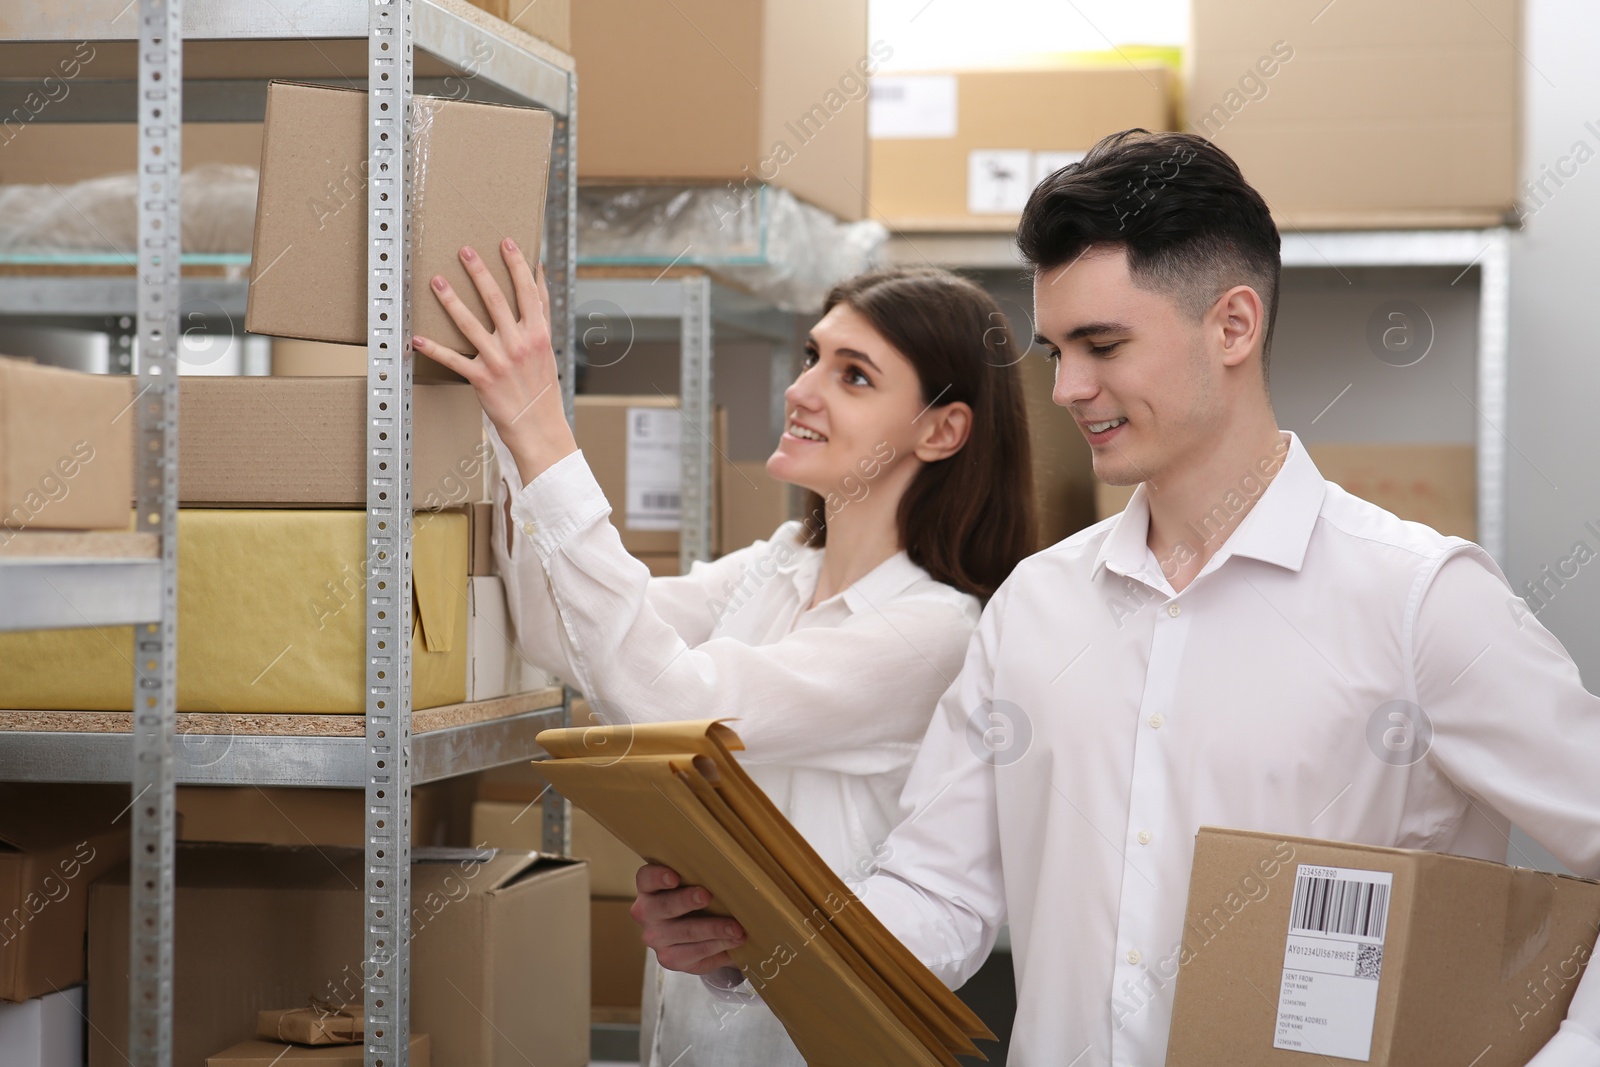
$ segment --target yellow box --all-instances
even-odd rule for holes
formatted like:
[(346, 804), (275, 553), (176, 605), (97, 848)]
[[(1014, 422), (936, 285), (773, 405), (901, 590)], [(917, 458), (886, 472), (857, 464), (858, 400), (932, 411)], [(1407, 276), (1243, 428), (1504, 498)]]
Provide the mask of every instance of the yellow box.
[[(180, 509), (178, 527), (178, 710), (193, 712), (308, 713), (363, 713), (365, 709), (365, 512), (344, 510)], [(133, 688), (132, 627), (0, 633), (0, 707), (12, 709), (129, 710)], [(413, 524), (412, 692), (414, 709), (458, 703), (466, 697), (468, 519), (460, 511), (416, 514)]]

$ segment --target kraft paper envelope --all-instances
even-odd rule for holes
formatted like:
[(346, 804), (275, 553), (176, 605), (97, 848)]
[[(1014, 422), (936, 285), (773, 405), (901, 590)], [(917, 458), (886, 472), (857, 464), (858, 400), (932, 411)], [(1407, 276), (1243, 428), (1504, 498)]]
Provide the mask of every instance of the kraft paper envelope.
[(729, 953), (786, 1028), (811, 1067), (841, 1067), (880, 1063), (957, 1066), (955, 1054), (982, 1057), (972, 1038), (995, 1039), (981, 1021), (862, 905), (750, 779), (730, 753), (743, 747), (733, 730), (712, 720), (543, 731), (536, 740), (553, 758), (539, 766), (552, 785), (646, 859), (675, 868), (688, 884), (703, 884), (714, 894), (710, 912), (734, 916), (746, 929), (747, 941)]

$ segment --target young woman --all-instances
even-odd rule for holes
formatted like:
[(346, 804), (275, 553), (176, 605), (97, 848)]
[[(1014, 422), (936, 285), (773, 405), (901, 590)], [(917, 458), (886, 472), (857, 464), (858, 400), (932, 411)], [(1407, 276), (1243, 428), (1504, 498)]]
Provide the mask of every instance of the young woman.
[[(480, 354), (471, 360), (424, 337), (413, 348), (461, 374), (475, 386), (492, 429), (501, 469), (493, 543), (520, 646), (531, 661), (566, 678), (609, 723), (733, 717), (749, 773), (833, 869), (851, 883), (861, 882), (875, 867), (875, 850), (899, 818), (898, 797), (936, 702), (958, 672), (983, 603), (1035, 544), (1028, 435), (1015, 352), (1001, 311), (980, 288), (941, 271), (872, 272), (835, 287), (808, 341), (803, 370), (786, 391), (788, 423), (766, 467), (774, 477), (810, 490), (807, 513), (763, 540), (675, 577), (655, 578), (623, 548), (604, 499), (563, 417), (542, 282), (509, 240), (501, 250), (515, 284), (519, 318), (471, 248), (461, 256), (494, 322), (484, 326), (439, 277), (435, 293)], [(646, 1066), (804, 1065), (782, 1026), (758, 998), (711, 990), (700, 978), (660, 969), (651, 954), (646, 979), (641, 1056)]]

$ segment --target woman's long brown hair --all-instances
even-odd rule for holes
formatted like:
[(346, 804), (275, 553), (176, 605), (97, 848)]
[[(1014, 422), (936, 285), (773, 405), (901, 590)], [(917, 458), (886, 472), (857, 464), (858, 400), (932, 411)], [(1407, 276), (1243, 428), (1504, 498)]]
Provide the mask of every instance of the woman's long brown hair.
[[(938, 580), (987, 600), (1023, 558), (1035, 551), (1037, 536), (1029, 435), (1017, 351), (1004, 315), (993, 299), (976, 284), (938, 269), (894, 269), (866, 273), (837, 285), (827, 297), (823, 313), (842, 303), (861, 314), (918, 372), (924, 404), (941, 406), (961, 400), (971, 407), (973, 415), (966, 445), (950, 457), (924, 465), (905, 492), (896, 511), (899, 538), (910, 559)], [(807, 543), (819, 547), (826, 544), (826, 506), (822, 495), (807, 493)]]

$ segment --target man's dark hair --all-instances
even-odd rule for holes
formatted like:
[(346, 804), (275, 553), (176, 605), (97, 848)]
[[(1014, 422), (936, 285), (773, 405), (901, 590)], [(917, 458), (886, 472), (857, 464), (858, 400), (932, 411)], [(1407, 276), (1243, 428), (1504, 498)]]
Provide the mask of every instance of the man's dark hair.
[(1048, 272), (1073, 261), (1091, 248), (1125, 246), (1131, 277), (1143, 287), (1170, 294), (1197, 319), (1228, 289), (1245, 283), (1257, 291), (1267, 312), (1261, 362), (1265, 377), (1277, 307), (1281, 269), (1280, 237), (1264, 198), (1246, 182), (1235, 161), (1208, 140), (1193, 134), (1132, 129), (1104, 137), (1078, 162), (1059, 169), (1035, 187), (1024, 209), (1016, 238), (1023, 258), (1037, 272)]

